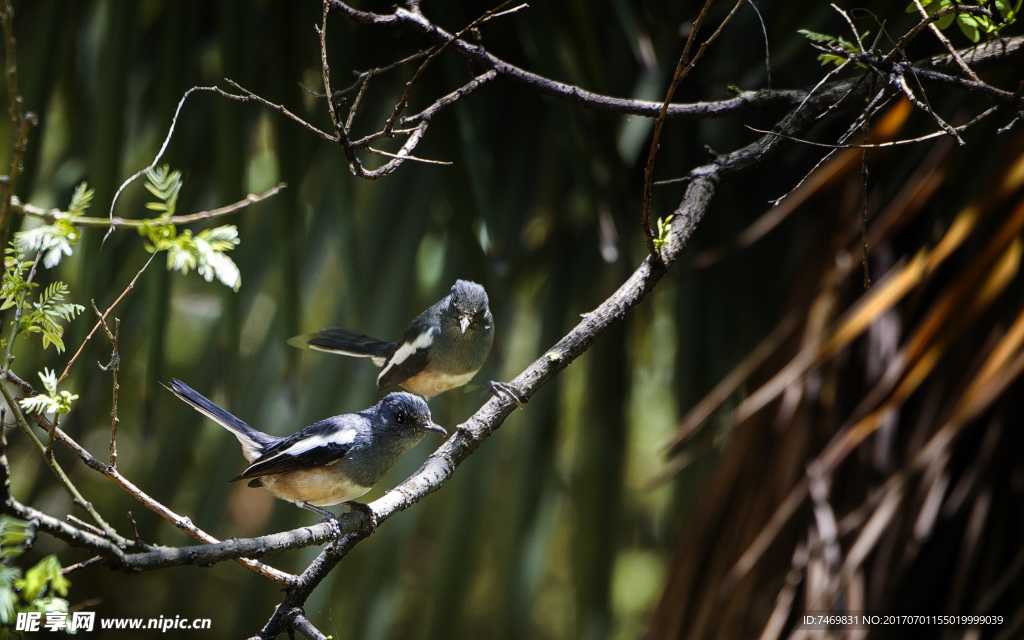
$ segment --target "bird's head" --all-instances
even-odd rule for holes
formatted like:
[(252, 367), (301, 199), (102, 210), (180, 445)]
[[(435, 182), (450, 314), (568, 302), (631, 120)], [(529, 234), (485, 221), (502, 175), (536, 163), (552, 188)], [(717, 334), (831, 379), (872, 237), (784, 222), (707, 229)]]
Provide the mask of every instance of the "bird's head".
[(488, 298), (486, 292), (482, 286), (474, 282), (462, 280), (457, 280), (451, 290), (449, 309), (458, 324), (460, 335), (464, 335), (470, 330), (490, 330), (493, 321), (488, 304)]

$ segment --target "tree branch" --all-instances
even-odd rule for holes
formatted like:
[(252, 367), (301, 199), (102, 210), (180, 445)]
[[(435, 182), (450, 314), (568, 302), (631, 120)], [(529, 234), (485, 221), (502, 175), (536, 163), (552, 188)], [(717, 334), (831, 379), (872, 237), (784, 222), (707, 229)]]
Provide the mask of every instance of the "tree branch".
[[(44, 209), (28, 203), (23, 203), (16, 197), (12, 197), (12, 210), (17, 213), (39, 218), (50, 224), (59, 219), (66, 219), (72, 224), (79, 227), (102, 228), (106, 227), (136, 229), (141, 227), (148, 221), (122, 218), (121, 217), (103, 218), (84, 216), (69, 216), (58, 208)], [(240, 201), (220, 208), (183, 215), (172, 216), (166, 222), (175, 225), (188, 224), (236, 213), (245, 208), (275, 195), (288, 185), (282, 182), (260, 194), (250, 194)]]
[[(461, 39), (451, 43), (451, 49), (502, 76), (517, 82), (541, 93), (590, 108), (624, 114), (657, 117), (662, 107), (662, 102), (624, 99), (590, 92), (579, 87), (547, 78), (513, 65), (489, 53), (481, 47)], [(669, 105), (666, 118), (697, 119), (716, 118), (770, 108), (794, 106), (806, 98), (808, 92), (800, 90), (763, 90), (745, 92), (730, 100)], [(410, 27), (437, 44), (452, 40), (454, 36), (431, 22), (422, 15), (399, 7), (391, 14), (378, 14), (355, 10), (340, 0), (326, 0), (332, 9), (345, 17), (364, 24), (393, 27), (402, 26)], [(993, 39), (960, 52), (960, 57), (978, 71), (983, 71), (994, 66), (1024, 59), (1024, 35), (1011, 38)], [(946, 72), (959, 70), (957, 63), (950, 55), (939, 55), (925, 61), (918, 66)]]

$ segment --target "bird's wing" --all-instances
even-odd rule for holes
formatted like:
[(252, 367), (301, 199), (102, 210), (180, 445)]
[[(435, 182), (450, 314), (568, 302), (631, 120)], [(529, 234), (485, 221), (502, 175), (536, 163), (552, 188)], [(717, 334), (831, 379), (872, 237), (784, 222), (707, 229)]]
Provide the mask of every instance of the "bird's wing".
[(370, 357), (377, 366), (382, 366), (395, 350), (399, 346), (395, 343), (383, 341), (369, 336), (344, 329), (334, 328), (320, 330), (316, 335), (299, 336), (288, 341), (295, 346), (305, 347), (314, 350), (357, 357)]
[(268, 450), (242, 473), (231, 481), (253, 478), (326, 465), (345, 456), (353, 446), (357, 433), (357, 426), (340, 424), (332, 418), (310, 426), (287, 438)]
[(430, 362), (429, 351), (440, 331), (436, 323), (430, 322), (421, 316), (410, 324), (406, 331), (403, 343), (395, 350), (394, 354), (386, 363), (378, 378), (378, 391), (397, 385), (421, 372)]

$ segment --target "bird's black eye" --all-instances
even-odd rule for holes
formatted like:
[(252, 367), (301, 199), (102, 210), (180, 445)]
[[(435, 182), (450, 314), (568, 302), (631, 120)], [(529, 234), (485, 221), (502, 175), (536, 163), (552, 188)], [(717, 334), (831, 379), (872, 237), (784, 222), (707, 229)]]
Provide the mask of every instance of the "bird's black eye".
[(394, 414), (394, 419), (397, 424), (405, 424), (406, 420), (406, 416), (404, 412), (398, 412)]

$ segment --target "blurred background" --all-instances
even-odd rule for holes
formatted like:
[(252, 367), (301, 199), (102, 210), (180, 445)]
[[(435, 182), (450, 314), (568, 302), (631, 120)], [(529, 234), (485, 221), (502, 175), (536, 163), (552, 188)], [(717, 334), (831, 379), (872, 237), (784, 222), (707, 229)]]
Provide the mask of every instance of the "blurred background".
[[(438, 492), (394, 518), (355, 549), (308, 601), (307, 616), (333, 638), (551, 638), (728, 637), (787, 636), (798, 610), (840, 607), (911, 613), (1000, 613), (1008, 622), (979, 630), (980, 638), (1010, 633), (1024, 595), (1019, 367), (1021, 185), (1024, 180), (1023, 127), (996, 135), (1015, 115), (1008, 108), (967, 131), (962, 149), (943, 138), (869, 154), (865, 232), (871, 289), (864, 288), (861, 153), (837, 154), (782, 207), (771, 209), (826, 153), (797, 145), (765, 167), (724, 184), (684, 255), (654, 294), (508, 420)], [(481, 406), (481, 381), (513, 377), (616, 289), (646, 255), (638, 223), (651, 121), (583, 109), (498, 79), (436, 116), (416, 156), (451, 162), (451, 167), (408, 163), (374, 183), (352, 178), (342, 152), (267, 109), (199, 92), (187, 101), (163, 161), (184, 174), (177, 213), (214, 209), (286, 181), (283, 193), (210, 225), (238, 224), (241, 290), (167, 271), (161, 254), (121, 304), (119, 470), (143, 489), (218, 538), (257, 536), (315, 522), (315, 516), (230, 480), (246, 466), (234, 439), (158, 385), (176, 376), (256, 427), (277, 434), (375, 403), (375, 369), (370, 363), (293, 349), (286, 339), (333, 325), (395, 340), (412, 317), (445, 295), (456, 278), (475, 280), (487, 288), (498, 332), (492, 357), (471, 386), (431, 400), (435, 421), (452, 428)], [(121, 0), (66, 2), (14, 1), (20, 92), (41, 121), (30, 134), (18, 196), (40, 207), (65, 207), (81, 180), (97, 190), (90, 215), (105, 216), (118, 184), (152, 162), (185, 90), (229, 79), (327, 129), (327, 105), (302, 87), (321, 91), (317, 2)], [(696, 2), (536, 2), (481, 29), (489, 52), (537, 73), (608, 95), (660, 100), (700, 5)], [(210, 638), (255, 634), (283, 597), (278, 586), (231, 562), (128, 576), (97, 565), (73, 573), (69, 600), (101, 617), (211, 617)], [(764, 41), (769, 45), (772, 88), (809, 88), (826, 72), (798, 28), (848, 36), (843, 18), (822, 2), (758, 0), (762, 19), (746, 4), (676, 95), (676, 101), (715, 100), (768, 85)], [(40, 277), (68, 282), (73, 302), (106, 308), (149, 258), (137, 232), (88, 229), (73, 256)], [(666, 124), (656, 178), (678, 178), (710, 156), (750, 143), (783, 112), (771, 110), (718, 120)], [(63, 388), (82, 395), (62, 426), (96, 456), (106, 459), (110, 421), (109, 343), (100, 334), (91, 340)], [(415, 33), (362, 26), (331, 16), (328, 48), (335, 89), (354, 81), (351, 71), (384, 66), (427, 45)], [(113, 525), (128, 533), (130, 510), (145, 541), (180, 546), (194, 542), (60, 450), (74, 481)], [(55, 516), (72, 511), (68, 498), (16, 433), (10, 434), (14, 494)], [(415, 68), (408, 65), (372, 81), (353, 129), (367, 134), (381, 127)], [(475, 70), (450, 52), (434, 62), (412, 92), (411, 113), (466, 82)], [(871, 124), (876, 140), (933, 132), (933, 119), (896, 102)], [(44, 365), (61, 371), (68, 359), (31, 337), (17, 347), (14, 371), (32, 383)], [(982, 97), (936, 88), (927, 95), (943, 118), (960, 125), (989, 106)], [(491, 5), (450, 0), (422, 3), (425, 14), (452, 32), (462, 28)], [(437, 442), (429, 438), (403, 459), (367, 501), (412, 473)], [(895, 38), (916, 22), (891, 2), (865, 1)], [(150, 196), (139, 180), (121, 195), (114, 214), (143, 219)], [(832, 143), (854, 117), (851, 111), (825, 120), (808, 137)], [(656, 187), (651, 217), (670, 215), (684, 186)], [(33, 553), (56, 552), (65, 566), (90, 556), (42, 536)], [(301, 572), (318, 547), (268, 558), (273, 567)], [(64, 341), (73, 353), (95, 321), (90, 311), (69, 325)], [(1021, 80), (1019, 60), (985, 79), (1012, 92)], [(907, 53), (912, 60), (944, 51), (934, 38), (921, 36)], [(781, 371), (794, 372), (778, 393), (760, 392)], [(764, 544), (748, 566), (733, 568), (755, 540)], [(853, 15), (873, 39), (879, 26), (863, 11)], [(782, 520), (770, 518), (794, 489), (793, 507)], [(824, 464), (807, 497), (806, 465)], [(840, 604), (814, 599), (839, 583)], [(719, 3), (708, 18), (716, 26), (731, 6)], [(10, 119), (0, 117), (0, 140), (12, 140)], [(12, 144), (0, 144), (0, 166), (9, 166)], [(390, 4), (374, 1), (359, 8), (389, 13)], [(954, 27), (948, 34), (958, 48), (970, 44)], [(924, 449), (950, 423), (949, 440)], [(814, 363), (786, 370), (809, 352)], [(902, 276), (898, 294), (882, 285)]]

